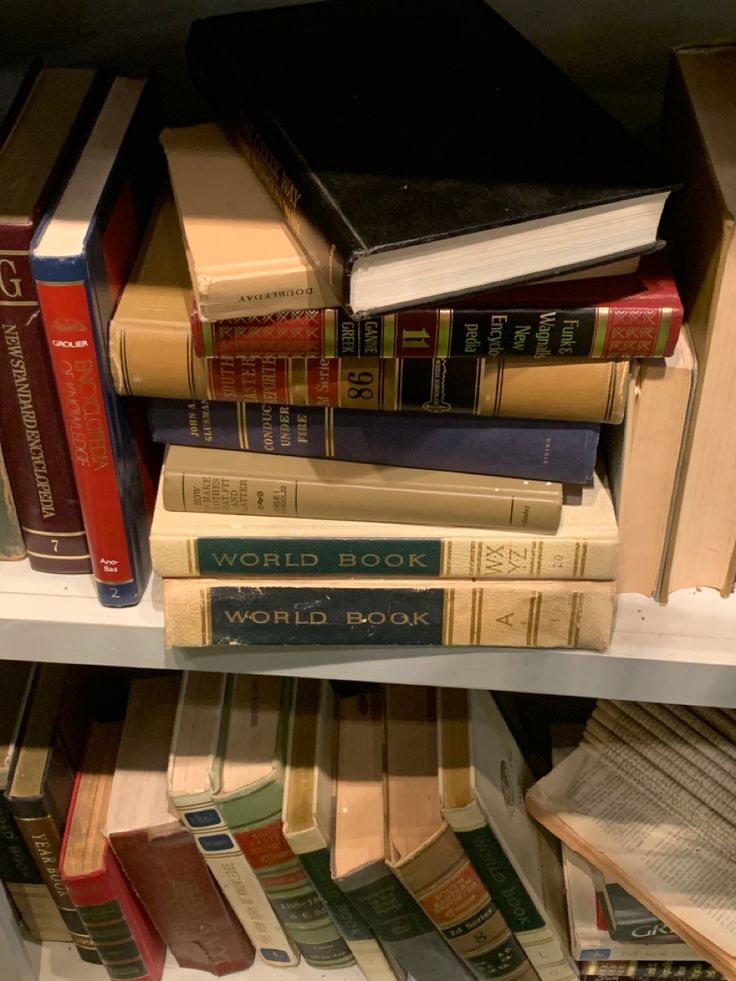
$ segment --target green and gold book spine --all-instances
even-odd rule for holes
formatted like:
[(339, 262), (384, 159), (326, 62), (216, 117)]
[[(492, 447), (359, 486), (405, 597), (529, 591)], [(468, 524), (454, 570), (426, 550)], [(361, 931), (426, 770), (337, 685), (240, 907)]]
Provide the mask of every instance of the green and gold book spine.
[(294, 578), (285, 584), (266, 579), (220, 580), (166, 580), (164, 602), (167, 646), (174, 647), (198, 647), (214, 645), (360, 645), (364, 644), (456, 646), (555, 647), (606, 650), (611, 634), (615, 595), (613, 582), (522, 581), (458, 582), (451, 587), (432, 579), (419, 586), (417, 579), (347, 581), (338, 585), (315, 578)]

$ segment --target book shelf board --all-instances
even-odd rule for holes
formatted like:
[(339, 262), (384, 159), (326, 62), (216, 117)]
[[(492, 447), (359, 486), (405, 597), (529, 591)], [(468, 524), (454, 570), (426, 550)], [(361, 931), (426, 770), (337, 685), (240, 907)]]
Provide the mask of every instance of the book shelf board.
[(163, 647), (162, 581), (154, 578), (139, 606), (119, 611), (100, 606), (88, 576), (51, 576), (33, 572), (26, 562), (0, 562), (0, 658), (99, 664), (122, 664), (133, 667), (203, 670), (323, 677), (345, 680), (384, 681), (658, 701), (736, 707), (736, 599), (723, 600), (714, 590), (684, 590), (672, 595), (666, 607), (633, 593), (619, 597), (614, 637), (607, 653), (553, 649), (362, 647), (266, 647), (186, 650)]

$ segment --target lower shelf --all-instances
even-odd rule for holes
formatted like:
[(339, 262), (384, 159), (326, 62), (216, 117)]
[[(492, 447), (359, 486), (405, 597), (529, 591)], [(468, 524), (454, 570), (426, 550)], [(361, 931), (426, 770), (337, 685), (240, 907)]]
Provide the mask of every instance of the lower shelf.
[(545, 649), (402, 647), (257, 647), (194, 649), (165, 649), (163, 640), (162, 581), (154, 578), (139, 606), (124, 610), (105, 609), (98, 603), (90, 578), (46, 575), (32, 572), (26, 563), (0, 563), (0, 658), (96, 664), (123, 664), (135, 667), (279, 674), (365, 681), (382, 681), (617, 698), (736, 707), (736, 598), (723, 599), (713, 590), (684, 590), (672, 595), (666, 607), (633, 593), (619, 596), (614, 637), (607, 653)]

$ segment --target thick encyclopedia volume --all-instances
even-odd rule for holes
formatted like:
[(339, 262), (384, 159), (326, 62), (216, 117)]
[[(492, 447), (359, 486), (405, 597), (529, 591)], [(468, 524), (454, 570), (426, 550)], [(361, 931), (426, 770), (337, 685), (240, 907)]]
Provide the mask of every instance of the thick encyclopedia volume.
[[(668, 189), (634, 139), (482, 0), (418, 0), (396, 4), (386, 0), (336, 1), (245, 12), (194, 21), (188, 40), (189, 71), (220, 117), (235, 127), (247, 157), (316, 266), (345, 306), (358, 313), (391, 310), (426, 300), (539, 277), (648, 250), (657, 244), (657, 225)], [(428, 46), (462, 58), (462, 70), (443, 72), (427, 54)], [(391, 65), (391, 71), (337, 71), (334, 53), (348, 51), (353, 65)], [(309, 38), (310, 83), (303, 84), (304, 38)], [(331, 93), (328, 101), (314, 101), (318, 91)]]
[(477, 583), (466, 580), (449, 585), (431, 578), (420, 585), (416, 579), (373, 579), (349, 580), (337, 586), (315, 578), (298, 577), (283, 583), (271, 579), (227, 580), (185, 579), (165, 581), (164, 604), (167, 646), (196, 647), (215, 645), (338, 645), (383, 644), (459, 646), (550, 647), (606, 649), (611, 633), (614, 603), (614, 582), (577, 582), (520, 580)]
[(143, 81), (119, 77), (114, 81), (65, 191), (33, 240), (30, 260), (37, 286), (78, 487), (100, 601), (107, 606), (124, 606), (138, 603), (151, 569), (147, 551), (148, 512), (145, 497), (146, 478), (142, 470), (143, 448), (139, 446), (125, 403), (116, 397), (109, 374), (107, 350), (108, 324), (131, 267), (157, 189), (158, 157), (149, 98)]
[(210, 402), (169, 399), (151, 399), (148, 414), (154, 441), (175, 444), (415, 467), (585, 484), (592, 480), (599, 436), (598, 424), (515, 419), (493, 420), (470, 416), (371, 412), (287, 405)]
[(29, 254), (30, 242), (56, 190), (68, 171), (72, 158), (91, 123), (94, 108), (101, 94), (93, 71), (78, 69), (41, 69), (0, 152), (0, 388), (0, 436), (31, 566), (37, 570), (58, 573), (88, 573), (91, 567), (80, 506), (36, 290), (31, 273)]
[(546, 282), (456, 299), (452, 305), (413, 308), (371, 317), (355, 318), (342, 308), (310, 309), (231, 319), (206, 320), (195, 303), (192, 313), (192, 333), (195, 353), (207, 357), (229, 355), (301, 357), (485, 357), (503, 353), (536, 357), (561, 356), (586, 357), (662, 357), (673, 353), (684, 314), (675, 283), (659, 253), (644, 258), (638, 271), (625, 276), (611, 276)]

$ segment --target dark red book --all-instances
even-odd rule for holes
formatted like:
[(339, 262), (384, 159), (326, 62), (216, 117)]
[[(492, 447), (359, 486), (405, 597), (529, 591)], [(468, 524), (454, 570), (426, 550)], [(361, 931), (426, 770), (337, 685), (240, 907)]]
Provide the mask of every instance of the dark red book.
[(0, 438), (32, 568), (47, 572), (86, 573), (91, 571), (85, 532), (45, 336), (36, 288), (30, 271), (29, 254), (31, 240), (89, 125), (99, 94), (94, 71), (83, 69), (43, 69), (37, 76), (0, 153), (0, 215), (6, 216), (0, 222)]
[(546, 282), (459, 298), (445, 305), (435, 304), (357, 319), (341, 308), (281, 312), (264, 316), (213, 321), (202, 320), (193, 304), (192, 337), (196, 354), (207, 357), (232, 356), (416, 358), (449, 357), (480, 358), (503, 354), (539, 357), (558, 356), (601, 358), (665, 357), (674, 352), (684, 313), (676, 286), (663, 258), (658, 253), (644, 258), (636, 274)]
[(247, 969), (254, 959), (254, 948), (213, 880), (191, 833), (169, 811), (167, 770), (180, 682), (179, 677), (171, 673), (167, 676), (132, 681), (126, 718), (116, 764), (106, 828), (108, 840), (124, 872), (159, 933), (180, 966), (204, 971), (220, 976)]
[(61, 855), (61, 877), (112, 981), (161, 981), (166, 949), (140, 902), (121, 870), (104, 834), (104, 830), (122, 724), (118, 722), (92, 722), (83, 764), (77, 775)]

